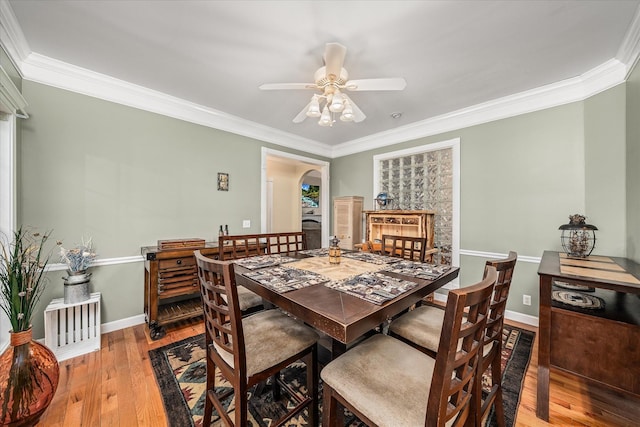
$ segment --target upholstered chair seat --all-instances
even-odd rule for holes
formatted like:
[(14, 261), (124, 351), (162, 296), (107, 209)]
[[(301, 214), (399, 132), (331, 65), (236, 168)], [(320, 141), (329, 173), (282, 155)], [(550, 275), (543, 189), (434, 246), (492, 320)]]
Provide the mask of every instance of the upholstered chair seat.
[[(269, 368), (277, 365), (291, 356), (298, 353), (311, 346), (319, 339), (319, 335), (312, 329), (297, 321), (278, 310), (267, 310), (243, 317), (242, 322), (244, 333), (247, 375), (252, 376)], [(233, 368), (234, 366), (233, 354), (214, 343), (214, 347), (223, 359)]]
[(391, 334), (397, 335), (435, 353), (437, 351), (444, 318), (445, 311), (437, 307), (427, 305), (419, 306), (396, 319), (389, 325), (389, 330)]
[(321, 372), (321, 378), (342, 396), (349, 396), (349, 402), (358, 409), (370, 420), (379, 426), (417, 426), (424, 425), (435, 360), (406, 344), (389, 336), (378, 334), (351, 349), (328, 365)]
[(238, 285), (237, 287), (239, 303), (240, 311), (245, 312), (260, 306), (263, 305), (263, 301), (261, 297), (253, 292), (242, 286)]

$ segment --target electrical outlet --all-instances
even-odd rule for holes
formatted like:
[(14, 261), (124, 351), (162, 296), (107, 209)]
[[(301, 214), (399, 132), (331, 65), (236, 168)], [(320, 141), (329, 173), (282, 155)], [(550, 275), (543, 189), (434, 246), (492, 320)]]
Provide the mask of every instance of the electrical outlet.
[(243, 220), (242, 225), (243, 228), (250, 228), (251, 226), (251, 221), (249, 220)]
[(529, 306), (531, 305), (531, 296), (529, 295), (523, 295), (523, 304)]

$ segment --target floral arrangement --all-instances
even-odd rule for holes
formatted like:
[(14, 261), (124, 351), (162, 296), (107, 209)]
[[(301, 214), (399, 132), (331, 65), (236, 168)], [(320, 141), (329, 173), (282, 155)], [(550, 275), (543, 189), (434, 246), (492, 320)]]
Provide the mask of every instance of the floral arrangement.
[(61, 262), (66, 263), (68, 270), (70, 274), (86, 271), (91, 265), (91, 264), (96, 257), (96, 253), (92, 250), (92, 238), (85, 242), (83, 238), (82, 244), (68, 250), (61, 246), (60, 251)]
[(43, 252), (43, 246), (49, 237), (49, 234), (31, 233), (21, 228), (14, 232), (12, 241), (8, 242), (6, 238), (1, 242), (0, 265), (0, 305), (10, 320), (13, 332), (27, 331), (31, 326), (31, 318), (35, 308), (46, 285), (46, 279), (44, 271), (49, 259), (49, 255)]

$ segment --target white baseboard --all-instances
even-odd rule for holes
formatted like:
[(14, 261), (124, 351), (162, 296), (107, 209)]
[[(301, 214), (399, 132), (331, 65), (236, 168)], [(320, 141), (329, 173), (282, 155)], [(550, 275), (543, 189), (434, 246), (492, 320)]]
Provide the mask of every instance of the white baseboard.
[[(514, 321), (537, 327), (538, 327), (539, 323), (538, 317), (517, 312), (509, 310), (505, 310), (505, 319)], [(435, 293), (434, 298), (436, 301), (446, 303), (447, 298), (446, 294), (439, 293)]]
[(134, 316), (102, 324), (101, 327), (101, 333), (106, 333), (145, 323), (145, 314), (140, 314), (135, 316)]

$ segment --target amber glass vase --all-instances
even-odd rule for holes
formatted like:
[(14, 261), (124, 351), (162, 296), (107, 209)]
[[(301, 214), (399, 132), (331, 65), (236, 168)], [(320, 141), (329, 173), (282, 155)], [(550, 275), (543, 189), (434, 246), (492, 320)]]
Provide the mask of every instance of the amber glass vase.
[(35, 424), (50, 404), (57, 388), (59, 379), (59, 365), (54, 353), (44, 345), (32, 340), (32, 328), (25, 331), (15, 333), (11, 332), (11, 339), (10, 346), (0, 357), (0, 425), (17, 426), (31, 426)]

